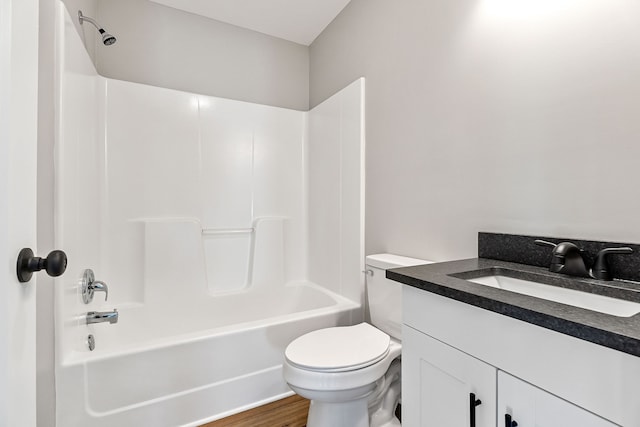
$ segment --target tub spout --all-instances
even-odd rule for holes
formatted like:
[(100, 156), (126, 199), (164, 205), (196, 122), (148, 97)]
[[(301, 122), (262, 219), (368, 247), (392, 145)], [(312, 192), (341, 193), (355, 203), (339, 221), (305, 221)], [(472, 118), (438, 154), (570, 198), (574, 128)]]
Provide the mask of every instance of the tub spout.
[(89, 324), (109, 322), (111, 324), (117, 323), (118, 319), (118, 313), (117, 309), (112, 310), (114, 311), (100, 312), (92, 311), (87, 313), (86, 318), (86, 323)]

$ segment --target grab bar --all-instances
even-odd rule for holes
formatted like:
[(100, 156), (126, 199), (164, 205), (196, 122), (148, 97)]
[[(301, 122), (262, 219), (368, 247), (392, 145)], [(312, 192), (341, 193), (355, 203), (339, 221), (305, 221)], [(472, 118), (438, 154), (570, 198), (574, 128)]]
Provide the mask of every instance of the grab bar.
[(202, 235), (220, 235), (241, 234), (249, 234), (254, 232), (254, 228), (240, 228), (236, 229), (202, 229)]

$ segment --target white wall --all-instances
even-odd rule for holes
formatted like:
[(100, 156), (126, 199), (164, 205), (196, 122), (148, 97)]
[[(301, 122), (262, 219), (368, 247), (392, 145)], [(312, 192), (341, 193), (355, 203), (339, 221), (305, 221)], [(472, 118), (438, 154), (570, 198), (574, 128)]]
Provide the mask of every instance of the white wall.
[(367, 76), (367, 253), (385, 251), (437, 260), (475, 256), (478, 230), (640, 242), (637, 214), (639, 209), (637, 163), (640, 153), (640, 83), (640, 28), (634, 18), (640, 13), (640, 3), (630, 0), (611, 2), (592, 0), (535, 1), (531, 0), (427, 1), (353, 0), (311, 46), (310, 105), (315, 105), (358, 76)]
[[(74, 25), (99, 74), (107, 77), (208, 95), (306, 111), (309, 105), (309, 47), (178, 10), (145, 0), (62, 0), (69, 11)], [(118, 39), (117, 43), (108, 47), (103, 46), (95, 28), (91, 24), (80, 25), (77, 18), (78, 10), (95, 19)]]
[(146, 0), (99, 0), (98, 5), (99, 23), (118, 38), (117, 43), (107, 48), (100, 46), (97, 50), (97, 67), (100, 74), (107, 77), (214, 96), (306, 111), (308, 107), (308, 47), (160, 5)]

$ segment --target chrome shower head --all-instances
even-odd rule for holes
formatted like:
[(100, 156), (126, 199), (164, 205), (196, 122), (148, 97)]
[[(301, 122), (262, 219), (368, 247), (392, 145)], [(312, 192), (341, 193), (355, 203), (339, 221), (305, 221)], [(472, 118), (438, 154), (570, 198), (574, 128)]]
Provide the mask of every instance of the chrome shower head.
[(81, 10), (78, 10), (78, 16), (79, 22), (81, 25), (86, 21), (92, 24), (100, 33), (102, 37), (102, 41), (105, 46), (109, 46), (114, 44), (116, 42), (116, 38), (112, 35), (108, 33), (100, 26), (98, 24), (95, 20), (89, 17), (83, 15)]
[(102, 41), (105, 46), (109, 46), (113, 44), (117, 41), (115, 37), (116, 36), (111, 35), (103, 30), (101, 31), (100, 31), (102, 35)]

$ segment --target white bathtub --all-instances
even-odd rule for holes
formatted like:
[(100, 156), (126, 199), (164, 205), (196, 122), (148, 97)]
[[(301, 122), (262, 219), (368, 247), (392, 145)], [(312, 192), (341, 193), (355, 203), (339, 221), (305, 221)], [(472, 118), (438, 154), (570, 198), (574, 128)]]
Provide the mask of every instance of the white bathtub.
[(92, 325), (96, 338), (96, 349), (92, 352), (74, 352), (61, 363), (57, 373), (58, 427), (90, 426), (94, 427), (195, 426), (293, 394), (282, 379), (281, 366), (285, 346), (293, 339), (309, 331), (324, 327), (352, 324), (354, 317), (360, 318), (360, 305), (311, 283), (297, 283), (284, 286), (274, 291), (258, 290), (221, 296), (206, 297), (193, 302), (187, 311), (180, 311), (181, 304), (154, 311), (143, 305), (120, 309), (119, 323)]

